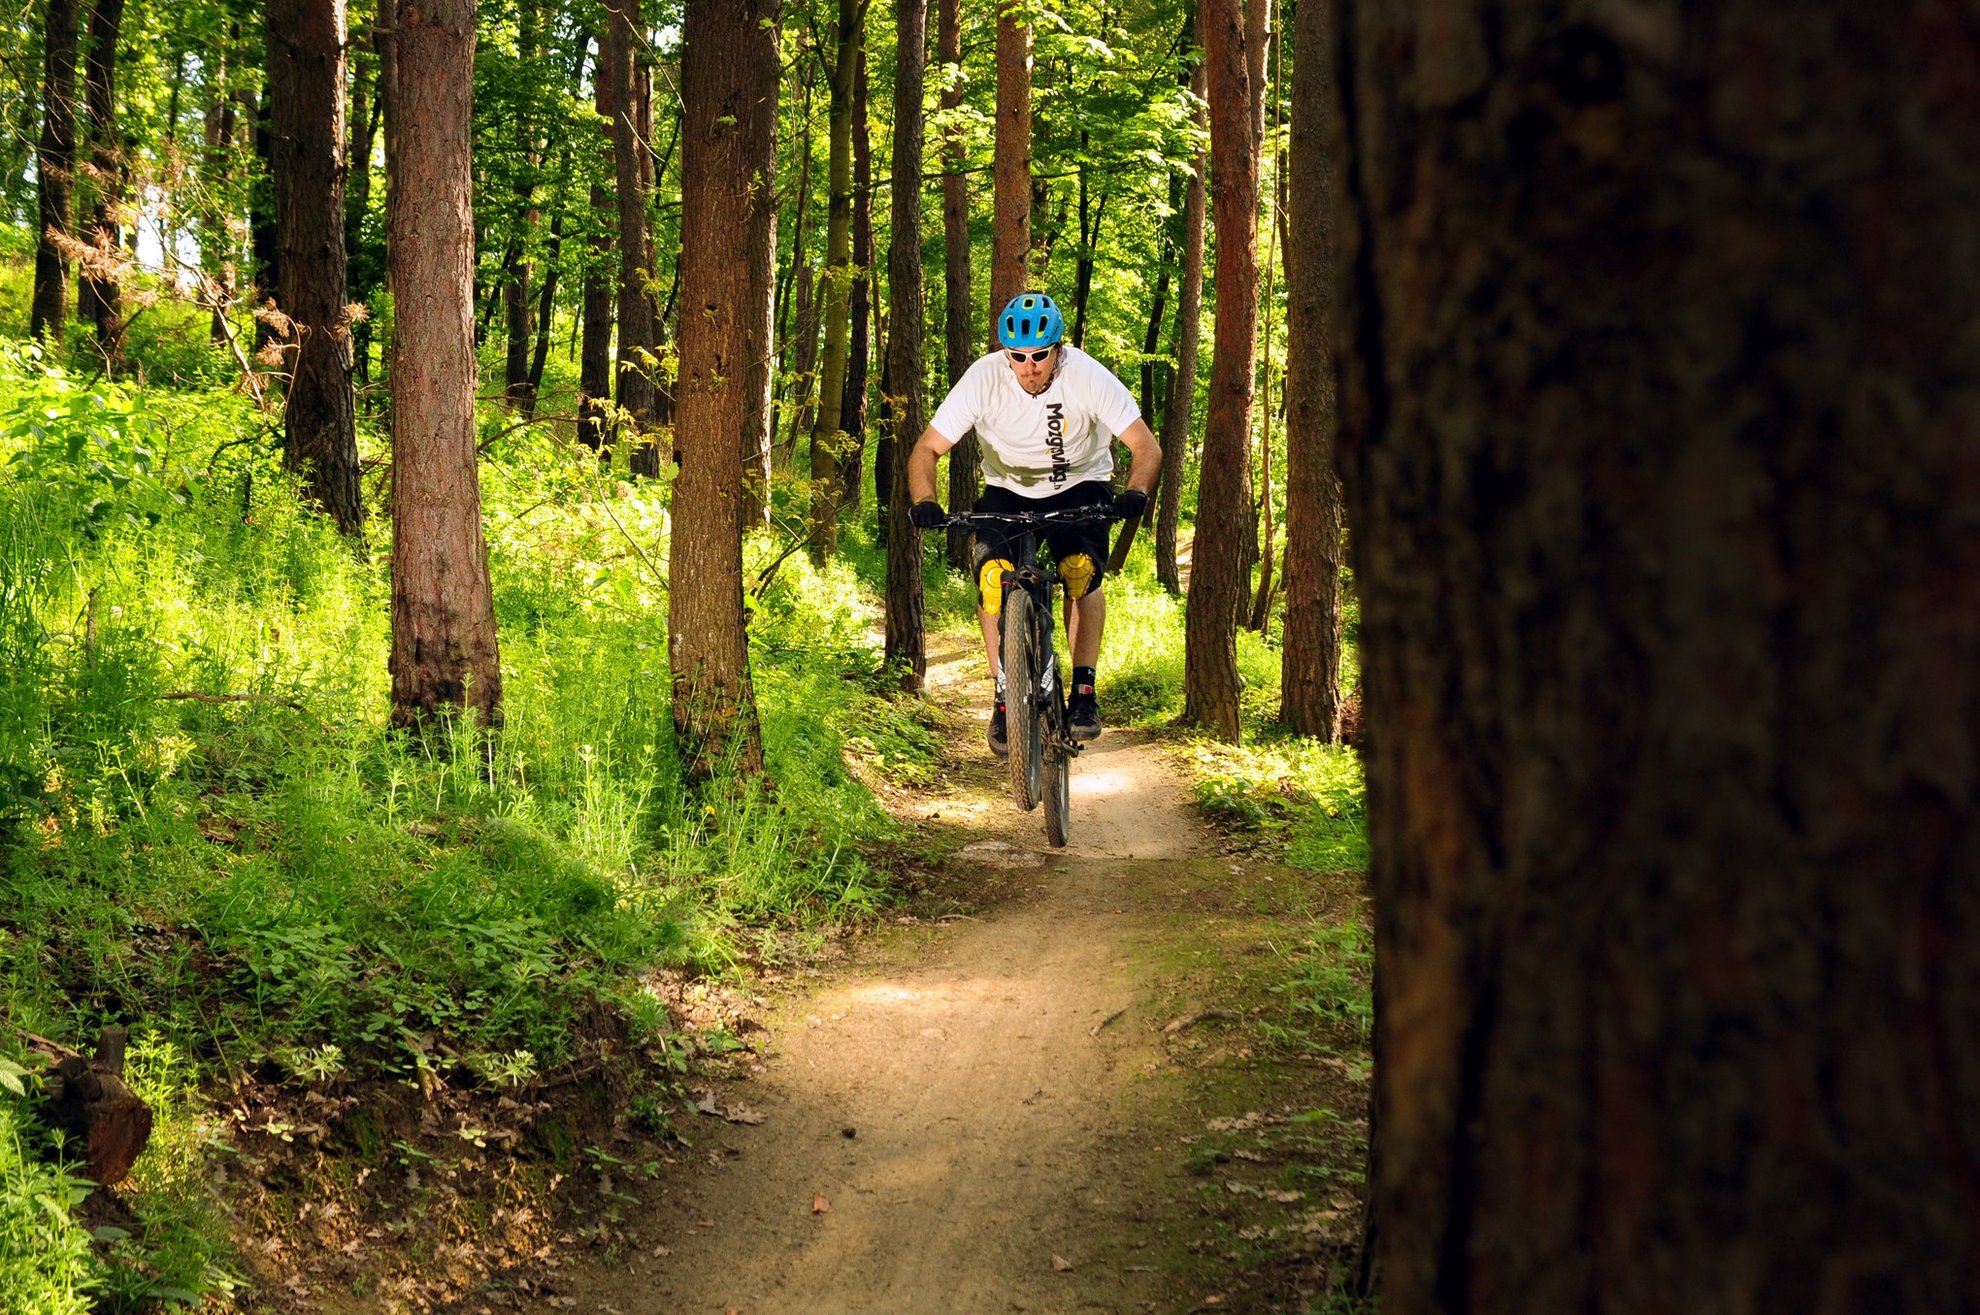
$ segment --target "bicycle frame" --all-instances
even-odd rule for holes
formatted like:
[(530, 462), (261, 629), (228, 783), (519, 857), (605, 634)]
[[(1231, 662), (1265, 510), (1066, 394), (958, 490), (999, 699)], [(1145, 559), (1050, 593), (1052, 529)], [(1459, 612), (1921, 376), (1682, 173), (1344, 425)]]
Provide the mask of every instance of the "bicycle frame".
[[(949, 525), (1017, 525), (1021, 531), (1015, 568), (1005, 574), (1002, 583), (1005, 606), (999, 610), (999, 635), (1001, 640), (1011, 591), (1021, 589), (1032, 597), (1041, 621), (1042, 634), (1037, 645), (1039, 676), (1036, 686), (1026, 693), (1040, 713), (1054, 741), (1069, 756), (1077, 756), (1084, 746), (1070, 735), (1066, 692), (1057, 672), (1055, 641), (1057, 626), (1054, 604), (1055, 590), (1063, 583), (1055, 567), (1038, 560), (1044, 530), (1055, 524), (1092, 524), (1117, 520), (1104, 506), (1036, 512), (995, 513), (963, 512), (949, 518)], [(1006, 690), (1007, 707), (1014, 691)]]

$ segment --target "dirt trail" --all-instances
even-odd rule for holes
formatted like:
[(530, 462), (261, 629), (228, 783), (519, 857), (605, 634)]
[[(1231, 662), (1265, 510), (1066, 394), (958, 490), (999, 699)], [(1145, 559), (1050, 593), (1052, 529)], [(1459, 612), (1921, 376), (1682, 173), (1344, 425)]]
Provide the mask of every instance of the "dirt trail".
[[(767, 1058), (750, 1080), (721, 1083), (710, 1094), (724, 1110), (742, 1105), (762, 1123), (733, 1125), (704, 1117), (684, 1127), (695, 1147), (642, 1227), (641, 1253), (575, 1288), (578, 1309), (636, 1315), (1107, 1311), (1170, 1309), (1175, 1295), (1148, 1247), (1161, 1209), (1143, 1189), (1149, 1146), (1124, 1093), (1161, 1062), (1160, 1025), (1149, 1025), (1153, 974), (1135, 947), (1173, 919), (1175, 894), (1160, 868), (1200, 869), (1216, 849), (1172, 770), (1143, 736), (1110, 731), (1074, 764), (1074, 846), (1058, 853), (1045, 849), (1040, 814), (1016, 814), (982, 745), (941, 795), (910, 804), (933, 826), (961, 827), (970, 839), (957, 858), (972, 883), (997, 894), (981, 912), (895, 930), (860, 950), (862, 962), (836, 980), (773, 1005)], [(931, 685), (973, 681), (979, 656), (955, 650), (933, 669)]]

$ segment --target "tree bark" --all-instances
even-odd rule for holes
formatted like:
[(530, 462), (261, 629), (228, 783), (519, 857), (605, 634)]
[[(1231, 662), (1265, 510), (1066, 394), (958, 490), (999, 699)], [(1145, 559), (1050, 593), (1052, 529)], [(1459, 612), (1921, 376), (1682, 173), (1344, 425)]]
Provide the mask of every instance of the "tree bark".
[(854, 165), (852, 261), (855, 267), (850, 296), (850, 334), (846, 378), (841, 404), (840, 428), (847, 437), (841, 460), (841, 510), (856, 512), (859, 505), (868, 412), (868, 380), (872, 348), (873, 296), (875, 265), (872, 194), (871, 136), (868, 108), (867, 52), (863, 40), (856, 64), (853, 106), (853, 151)]
[[(603, 272), (610, 267), (614, 241), (614, 225), (603, 220), (612, 203), (602, 183), (593, 182), (589, 201), (595, 220), (592, 261), (586, 271), (582, 293), (578, 441), (602, 454), (609, 450), (613, 440), (608, 416), (611, 393), (611, 345), (613, 310), (613, 286)], [(609, 28), (612, 20), (606, 15), (599, 39), (599, 54), (593, 70), (595, 113), (609, 125), (616, 120)], [(606, 164), (611, 167), (617, 155), (610, 126), (605, 131)]]
[(279, 345), (278, 320), (266, 312), (280, 309), (281, 245), (279, 222), (273, 192), (273, 154), (272, 101), (265, 91), (258, 99), (248, 98), (253, 117), (253, 137), (255, 153), (263, 169), (250, 188), (249, 247), (254, 292), (255, 358), (262, 359), (272, 345)]
[[(1166, 401), (1160, 436), (1164, 457), (1159, 484), (1159, 500), (1155, 544), (1158, 582), (1173, 596), (1182, 593), (1179, 560), (1180, 511), (1188, 458), (1199, 361), (1199, 344), (1206, 220), (1207, 153), (1199, 152), (1192, 167), (1185, 195), (1182, 245), (1179, 255), (1182, 275), (1177, 307), (1174, 355), (1177, 363)], [(1192, 89), (1201, 103), (1206, 93), (1205, 67), (1199, 59), (1192, 74)], [(1207, 108), (1200, 106), (1196, 115), (1199, 127), (1204, 124)]]
[(1167, 316), (1168, 297), (1181, 239), (1182, 178), (1180, 174), (1170, 173), (1167, 202), (1170, 216), (1163, 226), (1160, 245), (1156, 254), (1158, 266), (1156, 288), (1150, 304), (1149, 320), (1142, 343), (1143, 359), (1140, 368), (1140, 403), (1142, 415), (1155, 424), (1160, 411), (1161, 397), (1158, 384), (1165, 369), (1155, 358), (1162, 328)]
[[(973, 300), (965, 138), (959, 125), (951, 125), (943, 135), (943, 215), (945, 246), (945, 359), (947, 383), (953, 387), (977, 355), (971, 312)], [(944, 87), (939, 104), (946, 114), (962, 104), (964, 85), (961, 63), (960, 0), (939, 0), (938, 41)], [(960, 439), (948, 453), (949, 510), (959, 513), (972, 511), (981, 481), (980, 455), (973, 431)], [(946, 531), (947, 560), (954, 570), (969, 570), (972, 558), (972, 537), (966, 528), (958, 527)]]
[(863, 40), (866, 0), (839, 0), (835, 63), (832, 70), (827, 243), (822, 293), (824, 337), (817, 415), (811, 433), (810, 473), (813, 481), (809, 553), (818, 562), (836, 552), (838, 518), (842, 494), (841, 454), (846, 443), (841, 416), (849, 342), (851, 231), (851, 160), (853, 81)]
[(290, 381), (286, 394), (284, 458), (288, 468), (302, 473), (308, 495), (330, 515), (345, 536), (361, 535), (364, 517), (359, 480), (350, 325), (346, 299), (345, 130), (345, 0), (267, 0), (266, 27), (271, 134), (271, 173), (281, 242), (281, 301), (288, 324), (285, 353)]
[(924, 64), (927, 0), (895, 0), (897, 47), (891, 174), (892, 227), (888, 272), (891, 332), (888, 337), (888, 367), (895, 453), (889, 469), (884, 660), (889, 671), (900, 671), (903, 689), (919, 692), (926, 673), (922, 571), (922, 533), (908, 519), (907, 455), (924, 430), (922, 327), (924, 316), (921, 250)]
[(807, 262), (800, 265), (795, 280), (795, 355), (790, 371), (793, 410), (789, 441), (789, 447), (793, 465), (799, 434), (809, 434), (815, 414), (815, 371), (820, 309), (816, 292), (816, 277), (812, 266)]
[(746, 395), (743, 428), (744, 529), (770, 524), (772, 455), (775, 423), (774, 386), (776, 342), (775, 312), (779, 214), (782, 202), (776, 187), (776, 144), (781, 86), (781, 35), (772, 45), (772, 59), (755, 67), (757, 81), (750, 103), (755, 114), (767, 116), (766, 124), (751, 124), (752, 139), (767, 139), (765, 166), (749, 212), (749, 295), (744, 386)]
[(1342, 617), (1341, 606), (1341, 490), (1333, 468), (1337, 419), (1333, 354), (1335, 213), (1334, 161), (1328, 147), (1332, 54), (1328, 4), (1315, 0), (1295, 9), (1291, 138), (1288, 163), (1289, 217), (1285, 230), (1288, 339), (1286, 383), (1286, 603), (1282, 642), (1282, 723), (1297, 733), (1333, 742), (1340, 738)]
[(388, 199), (392, 280), (397, 321), (392, 372), (393, 519), (391, 676), (393, 725), (419, 728), (449, 709), (472, 709), (484, 728), (501, 724), (501, 682), (498, 642), (481, 519), (474, 416), (477, 369), (473, 341), (473, 239), (470, 162), (475, 21), (474, 0), (397, 0), (396, 15), (397, 98), (387, 128), (395, 175)]
[(228, 37), (221, 42), (205, 71), (205, 110), (203, 130), (203, 150), (197, 170), (203, 194), (197, 229), (204, 286), (201, 294), (209, 305), (209, 336), (214, 346), (225, 350), (234, 337), (226, 318), (236, 292), (236, 245), (220, 201), (225, 176), (233, 164), (236, 128), (236, 105), (229, 83), (237, 29), (230, 27)]
[(651, 237), (646, 224), (644, 178), (651, 169), (641, 161), (649, 150), (639, 131), (643, 122), (637, 52), (641, 21), (639, 0), (608, 0), (602, 64), (608, 67), (614, 100), (612, 123), (618, 220), (619, 279), (617, 293), (617, 398), (620, 421), (630, 426), (633, 435), (632, 468), (635, 474), (658, 475), (660, 453), (647, 433), (655, 421), (657, 317), (651, 286), (654, 268)]
[[(1268, 208), (1260, 378), (1260, 444), (1258, 513), (1261, 526), (1258, 582), (1249, 617), (1249, 629), (1262, 634), (1267, 632), (1274, 592), (1277, 551), (1273, 488), (1273, 425), (1275, 414), (1271, 393), (1274, 373), (1273, 318), (1276, 296), (1277, 257), (1284, 226), (1279, 220), (1286, 204), (1286, 176), (1284, 152), (1282, 145), (1273, 159), (1273, 196)], [(1270, 94), (1276, 139), (1283, 140), (1276, 130), (1282, 122), (1280, 106), (1283, 75), (1283, 47), (1275, 52), (1273, 81)]]
[(758, 212), (774, 207), (774, 135), (779, 6), (776, 0), (690, 0), (686, 10), (682, 80), (682, 298), (677, 446), (681, 466), (673, 501), (668, 622), (675, 726), (691, 779), (704, 781), (728, 771), (749, 776), (762, 771), (762, 749), (750, 676), (742, 594), (745, 429), (751, 344), (768, 315), (751, 269), (766, 259), (758, 249), (765, 225)]
[(44, 26), (43, 124), (36, 157), (39, 223), (30, 324), (31, 337), (61, 345), (66, 324), (68, 261), (60, 243), (73, 233), (72, 190), (76, 145), (74, 89), (78, 39), (76, 0), (48, 0)]
[(1240, 556), (1247, 517), (1248, 442), (1255, 360), (1257, 309), (1255, 230), (1258, 193), (1257, 156), (1249, 109), (1256, 96), (1247, 65), (1242, 0), (1204, 0), (1202, 8), (1214, 171), (1212, 189), (1218, 245), (1215, 281), (1217, 315), (1185, 634), (1185, 719), (1220, 738), (1235, 742), (1240, 735), (1235, 630), (1247, 585)]
[(1476, 0), (1438, 10), (1343, 0), (1335, 30), (1344, 162), (1339, 256), (1341, 456), (1360, 599), (1376, 946), (1383, 979), (1374, 1193), (1383, 1227), (1383, 1312), (1942, 1312), (1980, 1309), (1980, 915), (1972, 882), (1980, 828), (1980, 444), (1974, 440), (1980, 239), (1971, 218), (1980, 125), (1970, 102), (1980, 38), (1939, 11), (1734, 3), (1665, 11)]
[(84, 187), (76, 200), (79, 212), (89, 216), (82, 224), (82, 241), (94, 251), (90, 261), (97, 269), (84, 268), (79, 285), (79, 317), (93, 322), (99, 347), (105, 354), (106, 373), (114, 375), (121, 362), (120, 270), (124, 265), (117, 212), (121, 206), (125, 158), (116, 115), (116, 66), (125, 0), (96, 0), (89, 22), (84, 77), (88, 159)]
[(1031, 28), (1017, 18), (1021, 10), (1000, 7), (997, 30), (996, 65), (997, 71), (993, 185), (993, 216), (988, 349), (997, 347), (996, 318), (1005, 304), (1027, 287), (1026, 262), (1032, 241), (1031, 113)]

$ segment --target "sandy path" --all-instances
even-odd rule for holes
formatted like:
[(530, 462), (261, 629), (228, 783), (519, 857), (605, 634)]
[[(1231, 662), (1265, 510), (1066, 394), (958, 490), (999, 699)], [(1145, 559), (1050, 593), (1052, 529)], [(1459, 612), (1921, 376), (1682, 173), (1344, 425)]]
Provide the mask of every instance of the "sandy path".
[[(1161, 1276), (1131, 1260), (1143, 1209), (1122, 1152), (1123, 1089), (1156, 1055), (1148, 1029), (1103, 1025), (1146, 994), (1127, 946), (1162, 910), (1146, 864), (1200, 858), (1210, 845), (1173, 773), (1140, 736), (1110, 732), (1074, 764), (1074, 846), (1055, 853), (1043, 848), (1042, 813), (1016, 814), (986, 753), (942, 795), (917, 805), (925, 816), (977, 836), (961, 856), (983, 879), (1018, 886), (1016, 895), (979, 916), (900, 933), (848, 974), (779, 1007), (761, 1076), (717, 1088), (722, 1104), (741, 1102), (765, 1117), (758, 1127), (701, 1120), (691, 1126), (699, 1168), (671, 1185), (646, 1227), (645, 1255), (581, 1286), (578, 1308), (638, 1315), (1032, 1311), (1141, 1310), (1160, 1303)], [(930, 682), (958, 680), (970, 656), (956, 651)]]

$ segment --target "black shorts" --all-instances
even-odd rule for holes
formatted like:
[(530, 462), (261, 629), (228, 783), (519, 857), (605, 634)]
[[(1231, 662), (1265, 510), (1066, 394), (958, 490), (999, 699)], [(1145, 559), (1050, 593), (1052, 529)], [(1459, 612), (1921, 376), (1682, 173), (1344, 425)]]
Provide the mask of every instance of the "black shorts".
[[(1026, 497), (997, 486), (987, 486), (971, 510), (979, 513), (1002, 514), (1110, 506), (1115, 493), (1109, 483), (1095, 479), (1041, 498)], [(1098, 587), (1108, 558), (1110, 522), (1096, 518), (1089, 524), (1050, 526), (1044, 536), (1055, 565), (1077, 554), (1086, 554), (1092, 562), (1092, 582), (1084, 592)], [(1025, 528), (1017, 524), (976, 527), (975, 563), (979, 573), (984, 562), (998, 558), (1013, 561)]]

